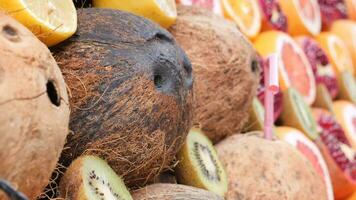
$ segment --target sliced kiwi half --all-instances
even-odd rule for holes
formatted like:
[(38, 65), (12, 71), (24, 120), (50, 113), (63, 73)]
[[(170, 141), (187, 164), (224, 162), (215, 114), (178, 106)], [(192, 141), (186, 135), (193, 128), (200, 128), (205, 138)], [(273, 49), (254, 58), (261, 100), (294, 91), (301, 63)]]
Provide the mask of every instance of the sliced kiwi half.
[(227, 177), (224, 169), (221, 163), (218, 158), (216, 151), (211, 141), (202, 133), (200, 129), (196, 128), (192, 128), (189, 132), (185, 143), (180, 151), (179, 150), (178, 156), (179, 162), (176, 168), (176, 175), (178, 183), (188, 185), (199, 188), (205, 189), (215, 193), (223, 197), (227, 191)]
[(347, 100), (351, 102), (356, 103), (356, 83), (354, 78), (352, 74), (348, 72), (343, 72), (338, 78), (339, 91), (338, 98), (340, 99)]
[(256, 98), (254, 98), (249, 110), (249, 116), (248, 121), (244, 127), (244, 132), (247, 132), (257, 130), (263, 130), (264, 120), (264, 108), (260, 101), (255, 97)]
[(315, 102), (313, 104), (314, 107), (322, 108), (327, 110), (331, 112), (333, 112), (332, 103), (332, 98), (328, 90), (324, 84), (317, 84), (317, 89)]
[(303, 98), (299, 93), (299, 92), (291, 87), (286, 90), (283, 96), (283, 111), (281, 117), (282, 124), (296, 128), (303, 132), (306, 136), (313, 140), (317, 138), (319, 134), (317, 130), (317, 126), (315, 121), (312, 116), (310, 107), (306, 103)]
[(106, 199), (115, 200), (133, 200), (123, 181), (113, 170), (106, 162), (98, 157), (94, 156), (82, 156), (75, 160), (69, 167), (61, 180), (60, 185), (60, 196), (65, 199), (70, 200), (108, 200)]

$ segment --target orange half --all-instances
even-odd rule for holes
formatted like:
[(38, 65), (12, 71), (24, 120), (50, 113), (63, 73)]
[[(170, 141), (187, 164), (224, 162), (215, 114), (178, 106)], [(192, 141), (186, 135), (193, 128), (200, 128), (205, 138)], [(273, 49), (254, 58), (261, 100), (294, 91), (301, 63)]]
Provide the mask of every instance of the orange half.
[(287, 17), (288, 21), (288, 32), (292, 35), (303, 35), (307, 34), (316, 35), (320, 33), (321, 27), (321, 19), (320, 8), (317, 0), (280, 0), (279, 2), (283, 11)]
[(305, 101), (310, 105), (314, 102), (316, 95), (316, 87), (314, 75), (311, 66), (306, 57), (302, 49), (298, 45), (291, 37), (284, 33), (279, 31), (269, 31), (261, 34), (257, 37), (254, 44), (257, 51), (264, 57), (274, 54), (279, 58), (279, 81), (281, 89), (284, 90), (288, 89), (289, 87), (293, 87), (301, 93)]
[(336, 20), (332, 25), (330, 29), (330, 31), (338, 36), (344, 43), (347, 46), (353, 61), (354, 72), (354, 76), (356, 76), (356, 22), (355, 22), (351, 20)]
[(241, 30), (248, 38), (252, 39), (256, 37), (260, 31), (261, 29), (261, 14), (259, 8), (259, 6), (257, 0), (221, 0), (222, 4), (223, 11), (226, 18), (231, 19), (238, 25)]
[(335, 101), (333, 104), (333, 108), (337, 122), (341, 125), (344, 131), (347, 138), (354, 150), (356, 150), (356, 106), (350, 102), (346, 101), (338, 100), (340, 101)]
[(344, 42), (336, 35), (332, 33), (327, 32), (323, 32), (320, 34), (315, 38), (321, 47), (322, 48), (323, 48), (331, 62), (337, 74), (340, 75), (342, 72), (347, 71), (353, 74), (354, 70), (353, 65), (352, 58), (348, 49)]
[[(347, 12), (349, 16), (350, 19), (355, 20), (356, 20), (356, 0), (344, 0), (345, 4), (346, 4)], [(355, 194), (355, 198), (356, 200), (356, 196)]]

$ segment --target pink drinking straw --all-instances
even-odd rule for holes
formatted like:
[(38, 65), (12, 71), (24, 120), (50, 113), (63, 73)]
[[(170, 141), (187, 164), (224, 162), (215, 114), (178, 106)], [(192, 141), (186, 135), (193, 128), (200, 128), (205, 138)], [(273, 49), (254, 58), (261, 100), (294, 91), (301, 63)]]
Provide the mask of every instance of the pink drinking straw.
[(274, 95), (279, 91), (278, 76), (278, 56), (275, 54), (272, 55), (267, 58), (267, 64), (264, 65), (264, 74), (265, 94), (264, 105), (265, 109), (264, 126), (264, 137), (269, 140), (273, 139), (274, 107)]

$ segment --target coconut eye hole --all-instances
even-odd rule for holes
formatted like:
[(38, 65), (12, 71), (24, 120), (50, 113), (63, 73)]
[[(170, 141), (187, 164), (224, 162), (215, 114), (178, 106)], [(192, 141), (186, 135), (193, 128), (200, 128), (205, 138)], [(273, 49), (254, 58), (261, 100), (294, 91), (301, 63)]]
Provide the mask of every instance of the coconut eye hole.
[(154, 76), (154, 83), (155, 87), (159, 89), (160, 88), (162, 88), (163, 83), (163, 79), (161, 75), (157, 74), (155, 75)]
[(254, 59), (251, 63), (251, 70), (256, 73), (257, 72), (260, 70), (260, 65), (258, 61)]
[(60, 106), (61, 100), (58, 93), (57, 89), (53, 81), (48, 81), (46, 85), (47, 90), (46, 90), (48, 97), (52, 104), (58, 107)]
[(18, 32), (15, 28), (10, 25), (6, 25), (2, 27), (2, 33), (4, 36), (4, 37), (13, 42), (19, 42), (20, 40), (20, 36), (19, 38)]

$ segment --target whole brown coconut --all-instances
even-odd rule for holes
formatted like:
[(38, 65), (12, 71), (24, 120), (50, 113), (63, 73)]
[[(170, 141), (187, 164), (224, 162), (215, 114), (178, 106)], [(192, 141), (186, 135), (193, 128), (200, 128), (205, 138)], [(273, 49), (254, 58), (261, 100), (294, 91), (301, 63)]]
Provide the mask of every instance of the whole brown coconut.
[[(68, 132), (69, 114), (68, 98), (65, 83), (58, 67), (47, 47), (38, 40), (33, 34), (20, 24), (11, 18), (5, 15), (0, 13), (0, 133), (1, 137), (0, 142), (0, 178), (4, 179), (11, 183), (16, 189), (22, 192), (31, 199), (33, 199), (40, 194), (49, 181), (51, 174), (55, 167), (65, 142), (65, 139)], [(0, 191), (0, 199), (5, 199), (5, 197)]]
[(132, 192), (132, 196), (134, 200), (223, 200), (223, 198), (209, 191), (201, 189), (183, 185), (175, 184), (153, 184)]
[(270, 141), (262, 138), (256, 133), (249, 133), (245, 135), (234, 135), (227, 138), (215, 146), (219, 157), (229, 175), (228, 179), (229, 181), (228, 191), (226, 196), (226, 200), (234, 200), (236, 199), (243, 200), (257, 199), (270, 200), (327, 200), (327, 195), (326, 190), (322, 180), (308, 160), (304, 157), (292, 146), (282, 141)]
[(175, 155), (182, 145), (191, 126), (192, 116), (192, 86), (193, 82), (191, 65), (187, 57), (168, 32), (148, 20), (122, 11), (90, 8), (78, 11), (79, 26), (76, 35), (63, 44), (54, 49), (54, 53), (62, 70), (72, 95), (70, 101), (71, 111), (70, 129), (74, 132), (68, 136), (66, 148), (62, 155), (61, 161), (67, 166), (72, 160), (82, 154), (96, 155), (106, 160), (113, 169), (124, 179), (126, 184), (131, 187), (142, 185), (153, 180), (162, 170), (169, 168)]
[(195, 77), (194, 86), (195, 109), (194, 114), (194, 123), (199, 124), (203, 132), (215, 143), (232, 134), (240, 132), (248, 118), (248, 111), (258, 85), (259, 79), (259, 63), (256, 55), (251, 45), (237, 28), (237, 26), (210, 12), (199, 8), (178, 6), (178, 18), (176, 23), (170, 30), (178, 42), (186, 52), (192, 63)]

